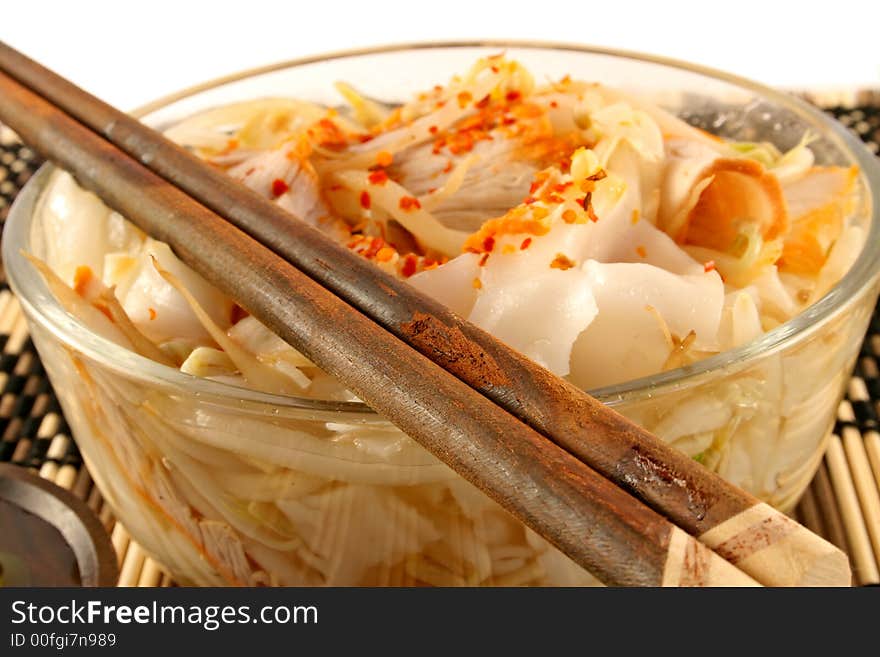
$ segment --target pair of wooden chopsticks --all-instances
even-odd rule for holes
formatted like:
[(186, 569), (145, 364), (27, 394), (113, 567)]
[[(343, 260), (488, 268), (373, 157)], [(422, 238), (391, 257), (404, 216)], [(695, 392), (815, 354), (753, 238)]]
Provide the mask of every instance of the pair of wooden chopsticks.
[(378, 411), (605, 583), (618, 585), (745, 584), (786, 585), (813, 584), (849, 585), (849, 564), (841, 551), (793, 521), (718, 477), (570, 384), (533, 363), (406, 284), (383, 273), (261, 196), (235, 183), (146, 126), (112, 108), (0, 42), (0, 117), (32, 146), (70, 172), (84, 185), (151, 235), (170, 244), (179, 257)]

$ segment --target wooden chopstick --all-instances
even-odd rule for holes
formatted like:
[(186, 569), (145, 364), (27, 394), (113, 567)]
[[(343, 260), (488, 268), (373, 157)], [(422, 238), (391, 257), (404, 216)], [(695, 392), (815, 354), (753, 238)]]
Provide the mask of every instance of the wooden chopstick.
[(825, 534), (831, 542), (847, 554), (851, 553), (847, 540), (839, 504), (833, 489), (827, 467), (823, 459), (813, 478), (810, 487), (822, 518)]
[(575, 458), (344, 303), (279, 257), (7, 75), (0, 73), (0, 118), (12, 126), (27, 143), (75, 174), (80, 182), (151, 235), (170, 244), (177, 255), (303, 353), (458, 472), (603, 581), (614, 585), (755, 585), (754, 580)]
[(860, 509), (858, 497), (851, 472), (847, 466), (845, 452), (839, 435), (832, 434), (825, 457), (831, 481), (840, 509), (850, 551), (852, 555), (855, 573), (861, 585), (880, 584), (880, 572), (873, 553), (864, 518)]
[(764, 584), (780, 586), (827, 582), (835, 585), (849, 581), (849, 566), (844, 554), (784, 515), (731, 484), (560, 377), (554, 375), (408, 285), (354, 255), (328, 237), (242, 185), (235, 185), (225, 176), (164, 137), (0, 42), (0, 68), (229, 221), (435, 362), (711, 547), (730, 551), (726, 556)]
[(862, 515), (871, 544), (876, 563), (880, 566), (880, 492), (871, 471), (863, 437), (859, 430), (851, 426), (844, 426), (841, 437), (848, 465), (861, 508)]

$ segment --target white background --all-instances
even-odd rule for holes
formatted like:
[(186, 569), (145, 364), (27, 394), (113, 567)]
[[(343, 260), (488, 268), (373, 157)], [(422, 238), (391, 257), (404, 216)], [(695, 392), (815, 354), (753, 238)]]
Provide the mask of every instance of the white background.
[(254, 0), (199, 2), (156, 0), (148, 2), (81, 0), (3, 0), (0, 4), (0, 38), (115, 105), (127, 109), (200, 81), (258, 65), (335, 50), (396, 42), (453, 39), (507, 38), (548, 40), (616, 47), (693, 61), (786, 88), (825, 90), (880, 86), (880, 1), (777, 2), (770, 0), (706, 0), (702, 2), (614, 0), (440, 1), (314, 0), (309, 2)]

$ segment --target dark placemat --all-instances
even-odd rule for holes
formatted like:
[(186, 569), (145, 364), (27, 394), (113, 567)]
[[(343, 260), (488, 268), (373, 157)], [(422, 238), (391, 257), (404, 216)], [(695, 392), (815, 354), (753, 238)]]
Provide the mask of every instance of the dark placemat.
[[(85, 467), (27, 331), (17, 300), (10, 292), (0, 266), (0, 450), (0, 462), (10, 462), (35, 471), (86, 500), (98, 514), (110, 534), (120, 565), (120, 586), (167, 586), (173, 583), (128, 535), (123, 526), (116, 522)], [(834, 542), (848, 553), (853, 564), (855, 584), (880, 584), (880, 494), (880, 435), (877, 422), (880, 407), (880, 305), (875, 311), (845, 400), (841, 404), (826, 457), (793, 515), (810, 529)], [(9, 130), (0, 125), (0, 224), (6, 219), (13, 199), (41, 163), (29, 147), (21, 144)], [(825, 110), (855, 132), (875, 155), (880, 151), (880, 92), (866, 92), (853, 97), (864, 105), (856, 106), (836, 104)], [(812, 102), (828, 106), (827, 98), (805, 94)]]

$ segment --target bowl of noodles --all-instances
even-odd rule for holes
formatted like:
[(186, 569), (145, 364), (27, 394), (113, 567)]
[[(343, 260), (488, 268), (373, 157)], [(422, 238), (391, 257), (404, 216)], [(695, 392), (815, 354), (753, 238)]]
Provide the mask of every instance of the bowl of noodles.
[[(456, 43), (382, 48), (284, 63), (210, 82), (140, 109), (142, 120), (392, 275), (407, 281), (560, 376), (564, 376), (720, 475), (783, 511), (791, 508), (811, 481), (878, 294), (878, 166), (860, 143), (830, 119), (796, 99), (727, 75), (653, 57), (562, 45)], [(21, 300), (34, 339), (93, 478), (131, 535), (181, 583), (199, 585), (479, 586), (596, 584), (589, 575), (385, 420), (179, 260), (168, 246), (144, 234), (63, 173), (47, 165), (33, 178), (16, 203), (4, 232), (3, 255), (11, 285)]]

